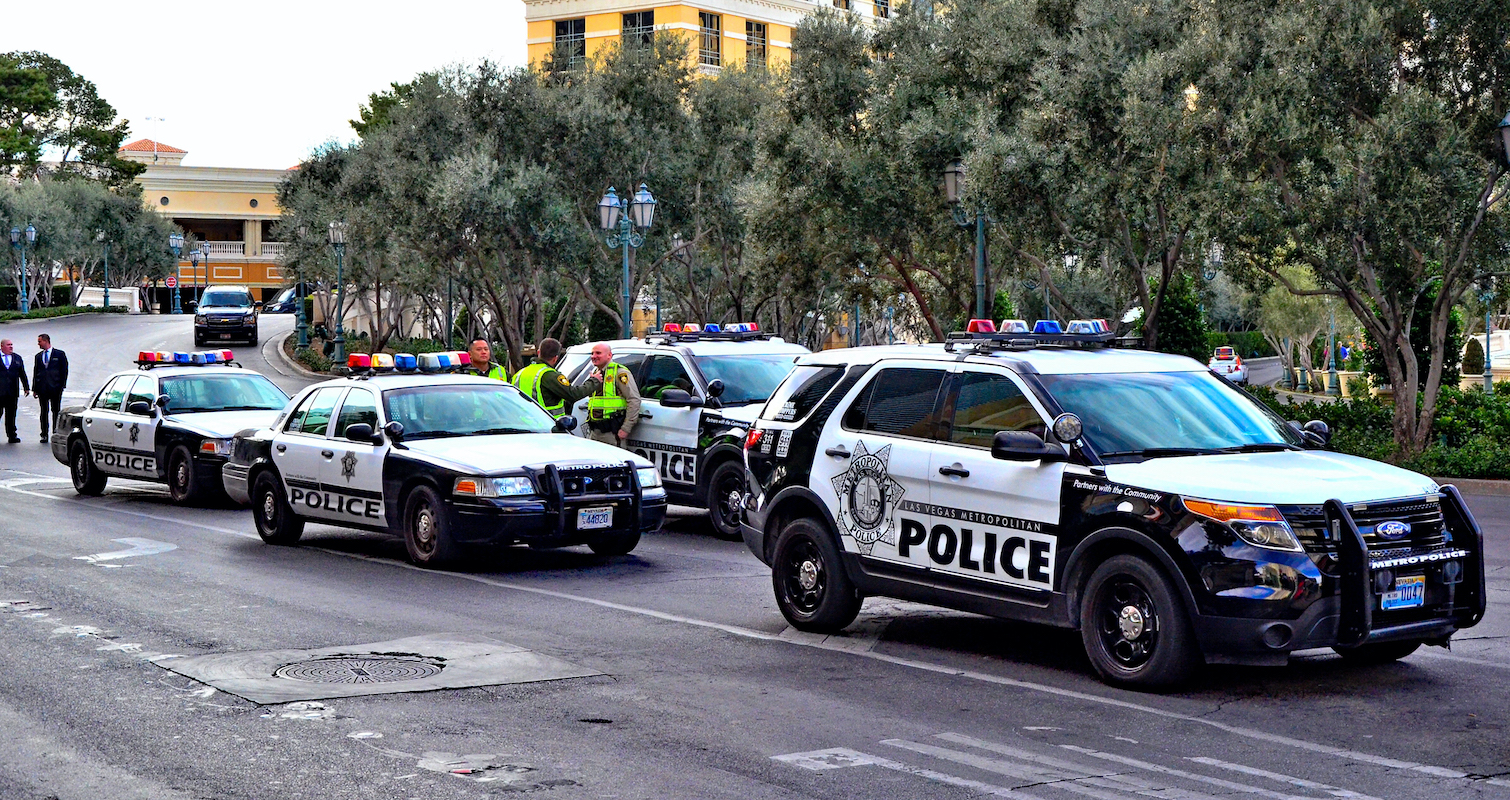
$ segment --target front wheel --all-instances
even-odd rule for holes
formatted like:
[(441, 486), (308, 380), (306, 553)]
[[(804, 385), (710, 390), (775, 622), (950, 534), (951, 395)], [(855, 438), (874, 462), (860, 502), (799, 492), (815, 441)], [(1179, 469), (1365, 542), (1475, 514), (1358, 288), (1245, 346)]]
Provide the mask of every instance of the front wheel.
[(409, 559), (417, 566), (432, 568), (441, 566), (453, 560), (457, 553), (457, 548), (451, 537), (442, 501), (436, 491), (428, 486), (419, 486), (411, 492), (405, 504), (404, 523), (405, 544)]
[(89, 496), (97, 496), (103, 493), (108, 478), (106, 474), (93, 465), (90, 449), (82, 439), (74, 440), (70, 448), (70, 471), (74, 487), (79, 494)]
[(1359, 645), (1351, 647), (1333, 647), (1332, 649), (1347, 662), (1359, 665), (1378, 665), (1400, 660), (1414, 653), (1424, 642), (1417, 640), (1401, 640)]
[(708, 505), (710, 520), (718, 537), (734, 541), (742, 537), (740, 527), (743, 517), (742, 498), (745, 485), (744, 465), (736, 461), (727, 461), (717, 467), (709, 481)]
[(196, 475), (192, 457), (187, 449), (180, 447), (173, 450), (169, 457), (167, 478), (171, 498), (175, 503), (186, 504), (195, 501), (200, 493), (199, 482)]
[(1107, 560), (1092, 573), (1082, 600), (1080, 619), (1082, 641), (1092, 666), (1105, 682), (1137, 689), (1170, 688), (1188, 679), (1200, 664), (1192, 627), (1177, 593), (1158, 568), (1140, 557), (1120, 554)]
[(773, 562), (773, 585), (778, 606), (791, 625), (799, 630), (821, 633), (835, 633), (852, 623), (861, 608), (862, 601), (840, 562), (840, 553), (831, 535), (816, 521), (804, 518), (789, 523), (782, 531), (777, 542)]
[(596, 554), (602, 556), (618, 556), (627, 554), (633, 550), (640, 541), (641, 535), (638, 530), (627, 531), (605, 534), (588, 541), (588, 547)]
[(255, 479), (251, 496), (252, 507), (257, 530), (263, 541), (271, 545), (293, 545), (301, 538), (305, 524), (304, 520), (293, 512), (281, 483), (273, 472), (264, 470)]

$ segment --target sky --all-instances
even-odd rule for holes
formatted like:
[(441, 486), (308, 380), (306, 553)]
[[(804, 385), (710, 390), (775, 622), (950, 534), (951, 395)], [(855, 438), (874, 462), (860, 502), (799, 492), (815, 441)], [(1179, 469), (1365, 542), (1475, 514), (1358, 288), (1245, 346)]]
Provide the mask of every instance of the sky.
[(295, 165), (326, 140), (351, 141), (355, 135), (348, 124), (371, 94), (426, 71), (488, 59), (509, 67), (526, 63), (524, 6), (521, 0), (425, 0), (419, 3), (261, 0), (249, 3), (167, 0), (128, 4), (83, 0), (23, 17), (14, 16), (0, 28), (0, 52), (35, 50), (50, 54), (93, 83), (132, 128), (127, 142), (146, 137), (187, 151), (185, 166), (285, 168)]

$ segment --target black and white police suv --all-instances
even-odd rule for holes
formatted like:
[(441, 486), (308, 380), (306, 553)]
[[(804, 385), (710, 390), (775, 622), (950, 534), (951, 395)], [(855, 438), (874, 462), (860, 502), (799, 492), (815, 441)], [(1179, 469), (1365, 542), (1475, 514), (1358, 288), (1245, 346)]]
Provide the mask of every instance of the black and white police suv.
[(403, 535), (410, 560), (421, 566), (438, 566), (454, 559), (467, 546), (525, 544), (540, 548), (585, 544), (598, 554), (621, 555), (635, 548), (643, 532), (655, 532), (665, 517), (666, 495), (651, 464), (621, 449), (569, 435), (571, 420), (559, 423), (511, 385), (487, 378), (449, 374), (377, 374), (324, 381), (303, 391), (270, 426), (238, 435), (223, 474), (225, 490), (234, 499), (251, 502), (258, 534), (269, 544), (292, 544), (300, 539), (306, 521)]
[(1148, 688), (1175, 685), (1205, 663), (1284, 664), (1292, 651), (1324, 647), (1361, 662), (1399, 659), (1423, 644), (1445, 645), (1455, 632), (1478, 623), (1485, 610), (1483, 537), (1456, 489), (1393, 466), (1322, 450), (1329, 435), (1322, 423), (1290, 424), (1201, 364), (1185, 357), (1107, 348), (1111, 334), (963, 333), (940, 345), (832, 350), (803, 357), (764, 408), (746, 443), (751, 486), (743, 535), (750, 550), (771, 567), (777, 604), (794, 628), (827, 633), (854, 620), (864, 596), (881, 595), (1079, 630), (1093, 668), (1109, 683)]
[[(627, 446), (656, 465), (672, 502), (708, 509), (715, 532), (727, 538), (738, 539), (744, 483), (742, 443), (759, 409), (791, 369), (795, 358), (810, 351), (760, 331), (754, 323), (723, 325), (671, 324), (642, 340), (609, 341), (615, 362), (631, 371), (642, 396), (642, 413)], [(579, 345), (566, 350), (559, 371), (579, 385), (591, 371), (588, 360), (592, 345)], [(577, 402), (573, 414), (585, 430), (587, 400)]]
[(266, 377), (237, 365), (230, 350), (198, 352), (141, 352), (137, 369), (112, 375), (86, 405), (63, 408), (50, 439), (53, 457), (69, 466), (74, 486), (81, 495), (100, 495), (110, 476), (166, 482), (174, 502), (189, 503), (204, 495), (221, 492), (220, 470), (230, 451), (231, 438), (239, 431), (269, 425), (286, 405), (289, 397)]

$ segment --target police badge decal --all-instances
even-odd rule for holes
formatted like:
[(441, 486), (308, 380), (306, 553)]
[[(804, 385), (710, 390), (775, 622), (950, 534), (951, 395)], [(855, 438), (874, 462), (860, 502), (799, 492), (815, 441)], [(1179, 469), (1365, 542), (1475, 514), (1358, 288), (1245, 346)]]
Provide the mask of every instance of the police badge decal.
[(129, 434), (129, 440), (132, 445), (138, 444), (139, 434), (139, 424), (134, 423), (130, 429)]
[(888, 465), (891, 446), (887, 445), (874, 453), (868, 451), (863, 442), (857, 442), (848, 470), (832, 478), (835, 491), (840, 501), (838, 521), (845, 534), (854, 539), (860, 553), (869, 555), (877, 541), (896, 545), (893, 514), (904, 492), (903, 486), (889, 476)]
[(341, 474), (348, 482), (353, 479), (357, 462), (357, 458), (354, 452), (348, 451), (341, 460)]

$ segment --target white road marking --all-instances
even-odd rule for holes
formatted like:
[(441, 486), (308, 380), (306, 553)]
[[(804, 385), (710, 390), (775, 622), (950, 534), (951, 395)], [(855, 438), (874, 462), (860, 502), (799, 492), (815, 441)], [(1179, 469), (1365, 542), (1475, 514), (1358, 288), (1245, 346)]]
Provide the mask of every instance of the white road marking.
[[(858, 652), (843, 649), (821, 642), (791, 641), (787, 644), (837, 652), (841, 652), (897, 666), (1116, 708), (1211, 728), (1236, 736), (1303, 751), (1329, 755), (1342, 759), (1447, 778), (1472, 779), (1466, 772), (1396, 759), (1289, 737), (1124, 700), (870, 651)], [(432, 577), (467, 581), (525, 593), (571, 601), (660, 620), (718, 631), (758, 641), (783, 641), (779, 635), (735, 625), (705, 620), (579, 595), (546, 589), (475, 575), (450, 572), (438, 572), (387, 559), (320, 548), (304, 548), (328, 554), (416, 572)], [(260, 541), (258, 534), (114, 507), (79, 506), (92, 511), (116, 513), (210, 531)], [(65, 498), (25, 489), (0, 486), (15, 493), (58, 501)], [(1510, 786), (1510, 781), (1492, 779), (1479, 782)]]
[(1329, 785), (1245, 765), (1228, 762), (1208, 757), (1191, 757), (1187, 760), (1206, 765), (1270, 779), (1282, 783), (1288, 783), (1301, 788), (1320, 790), (1339, 798), (1353, 798), (1357, 800), (1379, 800), (1369, 796)]
[(1042, 800), (1038, 796), (1017, 790), (963, 778), (923, 768), (908, 765), (844, 748), (831, 748), (824, 750), (773, 756), (775, 760), (812, 770), (826, 770), (857, 766), (876, 766), (961, 788), (970, 789), (986, 795), (1013, 798), (1020, 800)]
[(111, 540), (118, 543), (128, 545), (129, 549), (92, 555), (75, 557), (75, 560), (82, 560), (92, 563), (139, 556), (151, 555), (177, 550), (177, 545), (141, 538), (122, 538)]
[[(1061, 747), (1075, 752), (1150, 771), (1167, 774), (1228, 789), (1233, 791), (1259, 795), (1280, 800), (1294, 800), (1295, 796), (1199, 774), (1136, 759), (1073, 745), (1058, 745)], [(1357, 795), (1358, 798), (1368, 797), (1364, 795)]]

